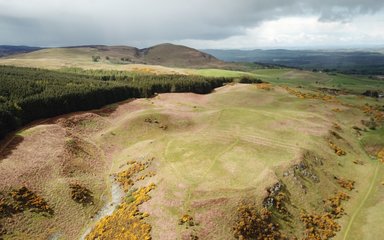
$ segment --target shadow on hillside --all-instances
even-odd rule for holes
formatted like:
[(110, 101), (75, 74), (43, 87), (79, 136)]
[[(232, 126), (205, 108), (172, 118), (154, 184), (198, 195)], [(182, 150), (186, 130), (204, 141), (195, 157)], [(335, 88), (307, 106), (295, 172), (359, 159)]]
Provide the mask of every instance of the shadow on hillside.
[(103, 117), (108, 117), (113, 113), (114, 113), (119, 106), (125, 104), (129, 103), (135, 100), (136, 99), (129, 99), (124, 101), (123, 101), (112, 104), (93, 111), (94, 113), (99, 115)]
[[(0, 161), (1, 161), (7, 158), (8, 156), (12, 154), (12, 153), (24, 139), (25, 138), (19, 135), (15, 135), (5, 147), (1, 150), (0, 155)], [(3, 143), (6, 144), (6, 142)]]

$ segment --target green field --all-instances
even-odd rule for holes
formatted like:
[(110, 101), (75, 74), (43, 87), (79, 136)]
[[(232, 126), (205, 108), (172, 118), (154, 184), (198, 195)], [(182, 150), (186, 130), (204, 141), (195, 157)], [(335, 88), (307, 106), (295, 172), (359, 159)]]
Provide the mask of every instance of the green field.
[(301, 86), (309, 89), (316, 90), (320, 88), (328, 88), (346, 90), (351, 93), (356, 94), (360, 94), (368, 90), (373, 90), (384, 91), (384, 82), (377, 79), (372, 79), (366, 76), (348, 75), (337, 73), (325, 73), (283, 68), (276, 68), (274, 69), (261, 69), (253, 70), (249, 72), (215, 69), (202, 69), (193, 71), (192, 73), (204, 76), (210, 76), (237, 77), (246, 75), (255, 77), (268, 82), (296, 87)]

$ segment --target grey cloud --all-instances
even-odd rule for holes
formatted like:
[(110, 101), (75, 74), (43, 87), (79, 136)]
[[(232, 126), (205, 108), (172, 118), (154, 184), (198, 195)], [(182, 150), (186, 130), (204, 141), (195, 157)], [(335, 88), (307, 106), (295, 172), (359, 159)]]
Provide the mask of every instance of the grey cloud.
[(326, 0), (328, 1), (321, 1), (321, 3), (316, 3), (311, 6), (315, 11), (317, 10), (320, 14), (320, 21), (349, 21), (353, 19), (356, 15), (372, 14), (377, 12), (381, 10), (384, 6), (384, 2), (380, 0), (368, 0), (364, 1), (356, 0), (346, 0), (332, 1)]
[(349, 21), (358, 15), (375, 13), (383, 8), (384, 1), (380, 0), (258, 0), (191, 0), (187, 1), (175, 0), (38, 0), (0, 0), (0, 44), (13, 43), (17, 38), (20, 44), (53, 45), (92, 44), (117, 44), (142, 43), (188, 39), (213, 40), (226, 38), (231, 36), (244, 34), (247, 28), (254, 27), (265, 21), (290, 16), (310, 15), (319, 17), (319, 21)]

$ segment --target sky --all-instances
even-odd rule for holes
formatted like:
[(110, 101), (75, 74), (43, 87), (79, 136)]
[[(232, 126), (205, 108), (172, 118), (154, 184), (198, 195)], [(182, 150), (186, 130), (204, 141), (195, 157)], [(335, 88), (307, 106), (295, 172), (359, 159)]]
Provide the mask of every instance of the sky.
[(384, 0), (0, 0), (0, 45), (24, 45), (50, 47), (98, 44), (111, 45), (127, 45), (142, 48), (166, 42), (185, 45), (201, 49), (245, 49), (268, 48), (295, 48), (299, 49), (326, 48), (384, 47)]

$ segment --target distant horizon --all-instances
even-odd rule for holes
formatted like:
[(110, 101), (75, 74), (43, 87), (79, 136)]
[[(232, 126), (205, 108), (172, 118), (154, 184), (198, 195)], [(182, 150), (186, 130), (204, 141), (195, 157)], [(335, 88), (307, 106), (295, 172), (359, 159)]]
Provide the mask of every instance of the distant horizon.
[(163, 42), (143, 47), (138, 47), (133, 45), (125, 44), (105, 44), (101, 43), (91, 44), (69, 45), (51, 46), (40, 46), (25, 44), (20, 45), (4, 44), (0, 44), (0, 46), (23, 47), (33, 47), (45, 49), (43, 48), (61, 48), (76, 47), (99, 46), (107, 46), (112, 47), (116, 46), (135, 47), (139, 49), (143, 49), (152, 47), (157, 45), (166, 44), (180, 45), (185, 47), (194, 48), (198, 50), (229, 50), (227, 51), (234, 50), (244, 51), (261, 50), (288, 50), (307, 51), (305, 50), (314, 51), (341, 51), (346, 50), (344, 51), (363, 50), (381, 50), (384, 48), (384, 44), (368, 45), (361, 45), (339, 46), (306, 46), (302, 47), (298, 46), (297, 47), (293, 46), (267, 46), (251, 48), (197, 48), (190, 46), (178, 43), (166, 42)]

